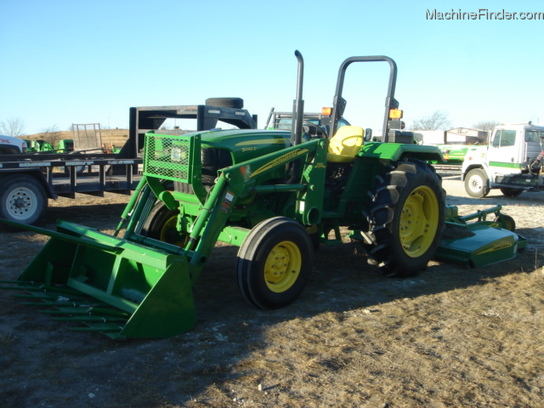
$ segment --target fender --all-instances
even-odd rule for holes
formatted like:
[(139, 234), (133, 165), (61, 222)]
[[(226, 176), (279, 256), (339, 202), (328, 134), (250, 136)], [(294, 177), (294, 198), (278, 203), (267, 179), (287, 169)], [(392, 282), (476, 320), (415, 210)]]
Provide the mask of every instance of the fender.
[(442, 154), (440, 150), (437, 146), (426, 145), (408, 144), (373, 142), (365, 142), (361, 150), (358, 154), (359, 157), (364, 157), (397, 161), (408, 158), (413, 158), (425, 161), (432, 161), (445, 162)]
[(26, 174), (31, 176), (38, 180), (46, 193), (47, 197), (55, 200), (58, 196), (53, 190), (47, 181), (43, 173), (39, 170), (35, 169), (31, 169), (23, 170), (16, 168), (0, 168), (0, 181), (8, 178), (12, 175)]

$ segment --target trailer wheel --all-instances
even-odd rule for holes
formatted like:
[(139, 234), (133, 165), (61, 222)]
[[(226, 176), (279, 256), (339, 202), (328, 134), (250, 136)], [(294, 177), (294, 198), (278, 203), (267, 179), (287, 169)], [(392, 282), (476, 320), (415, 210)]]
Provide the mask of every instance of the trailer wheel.
[(468, 195), (475, 198), (481, 198), (486, 197), (490, 190), (488, 184), (488, 179), (486, 174), (484, 170), (476, 168), (469, 171), (466, 176), (464, 183), (465, 189)]
[(369, 261), (390, 277), (409, 277), (426, 268), (440, 242), (444, 227), (445, 193), (441, 185), (441, 179), (430, 165), (418, 160), (402, 161), (391, 171), (382, 176), (378, 176), (378, 182), (368, 210), (369, 231), (374, 244), (366, 244), (367, 254), (371, 257)]
[(148, 237), (181, 247), (184, 247), (187, 243), (189, 235), (180, 233), (176, 228), (179, 211), (168, 209), (162, 202), (158, 202), (151, 211), (149, 216), (142, 228), (142, 234)]
[(40, 182), (30, 175), (20, 174), (3, 179), (0, 183), (0, 216), (9, 220), (27, 224), (34, 224), (42, 218), (47, 208), (48, 202), (46, 193)]
[(301, 225), (286, 217), (273, 217), (258, 224), (251, 230), (238, 251), (236, 269), (238, 285), (243, 296), (248, 303), (256, 307), (264, 309), (276, 309), (290, 304), (301, 294), (309, 279), (313, 261), (312, 243), (310, 237)]

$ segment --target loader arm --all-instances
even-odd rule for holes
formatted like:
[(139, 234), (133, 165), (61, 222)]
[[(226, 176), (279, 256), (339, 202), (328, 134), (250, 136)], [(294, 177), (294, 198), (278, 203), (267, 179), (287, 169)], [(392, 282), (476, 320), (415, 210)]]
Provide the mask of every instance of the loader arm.
[[(187, 136), (168, 136), (170, 142), (161, 136), (161, 154), (152, 158), (145, 168), (144, 176), (135, 196), (128, 204), (117, 232), (126, 226), (123, 238), (107, 235), (92, 229), (64, 221), (58, 221), (57, 232), (32, 227), (34, 231), (52, 237), (12, 286), (25, 292), (22, 296), (34, 300), (33, 304), (51, 308), (46, 311), (57, 318), (84, 325), (74, 330), (98, 331), (113, 338), (169, 337), (189, 330), (197, 322), (192, 289), (218, 239), (239, 245), (249, 233), (248, 229), (227, 226), (230, 215), (238, 200), (253, 194), (272, 194), (279, 191), (296, 193), (298, 208), (297, 217), (301, 222), (319, 216), (321, 208), (315, 196), (323, 188), (327, 141), (318, 140), (285, 149), (233, 165), (220, 171), (215, 186), (207, 193), (203, 205), (198, 202), (205, 191), (199, 176), (200, 145), (198, 133)], [(158, 199), (168, 207), (179, 208), (189, 206), (198, 210), (185, 247), (179, 247), (137, 234), (137, 226), (147, 207)], [(286, 184), (273, 183), (267, 176), (280, 166), (288, 166), (296, 160), (303, 161), (301, 174), (296, 175), (297, 182)], [(191, 198), (168, 190), (163, 182), (165, 175), (170, 181), (190, 184), (196, 194)], [(166, 150), (163, 143), (173, 143)], [(180, 159), (187, 159), (187, 164), (180, 163)]]
[[(322, 197), (326, 174), (326, 166), (328, 139), (316, 139), (311, 141), (294, 146), (250, 160), (243, 162), (220, 171), (222, 177), (226, 179), (234, 193), (240, 197), (244, 197), (250, 194), (267, 194), (279, 192), (297, 192), (297, 207), (296, 220), (303, 224), (314, 224), (320, 221), (322, 209)], [(295, 174), (290, 177), (293, 182), (280, 184), (268, 182), (267, 175), (277, 168), (284, 167), (302, 159), (304, 160), (300, 174)]]
[[(184, 249), (140, 235), (136, 231), (140, 218), (149, 199), (144, 197), (135, 203), (134, 208), (127, 209), (126, 214), (133, 213), (125, 234), (126, 239), (178, 254), (184, 254), (189, 261), (192, 283), (196, 282), (206, 261), (209, 257), (217, 241), (240, 245), (250, 230), (229, 225), (229, 218), (238, 201), (253, 195), (259, 195), (279, 193), (292, 193), (296, 195), (296, 219), (299, 223), (307, 225), (320, 223), (322, 208), (322, 197), (326, 173), (327, 139), (314, 140), (241, 162), (220, 170), (215, 184), (206, 197), (202, 205), (194, 204), (194, 197), (175, 191), (169, 191), (160, 180), (166, 177), (163, 168), (174, 169), (168, 171), (179, 176), (168, 176), (174, 183), (179, 182), (191, 185), (196, 197), (202, 182), (184, 170), (176, 169), (175, 162), (180, 154), (164, 153), (160, 167), (151, 167), (157, 165), (156, 161), (146, 166), (144, 172), (148, 188), (146, 194), (172, 208), (178, 208), (184, 213), (194, 213), (194, 220), (189, 231), (189, 237)], [(173, 146), (188, 146), (185, 154), (193, 172), (199, 173), (197, 160), (200, 156), (200, 143), (191, 139), (199, 139), (199, 134), (177, 135), (168, 135), (148, 134), (146, 139), (161, 138), (161, 144)], [(277, 168), (290, 167), (297, 161), (302, 161), (300, 174), (293, 175), (291, 183), (277, 183), (269, 177)]]

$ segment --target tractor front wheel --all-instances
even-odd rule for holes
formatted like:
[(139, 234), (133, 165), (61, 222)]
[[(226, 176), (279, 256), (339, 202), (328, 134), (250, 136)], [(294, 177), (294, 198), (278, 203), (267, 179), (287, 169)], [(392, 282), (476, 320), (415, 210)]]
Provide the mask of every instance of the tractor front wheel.
[(180, 232), (177, 229), (178, 210), (170, 210), (161, 202), (157, 202), (151, 211), (142, 229), (142, 234), (145, 236), (169, 243), (183, 248), (187, 243), (188, 239), (188, 235)]
[(284, 217), (273, 217), (258, 224), (251, 230), (239, 249), (237, 257), (236, 271), (238, 285), (243, 296), (248, 303), (256, 307), (264, 309), (276, 309), (290, 304), (301, 294), (309, 279), (313, 261), (313, 252), (311, 239), (303, 227), (291, 219)]
[(384, 175), (378, 176), (376, 189), (368, 209), (369, 231), (373, 244), (366, 244), (371, 263), (375, 265), (388, 276), (403, 277), (412, 276), (427, 266), (440, 242), (444, 226), (445, 194), (441, 184), (441, 179), (430, 165), (418, 160), (408, 160), (396, 164)]

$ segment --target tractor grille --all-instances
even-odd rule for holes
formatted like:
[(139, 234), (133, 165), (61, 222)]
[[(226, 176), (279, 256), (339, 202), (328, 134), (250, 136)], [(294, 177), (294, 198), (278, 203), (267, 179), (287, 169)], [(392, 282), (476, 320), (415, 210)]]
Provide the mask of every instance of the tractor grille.
[(195, 144), (198, 140), (194, 137), (187, 137), (179, 135), (162, 135), (151, 133), (147, 133), (145, 141), (144, 175), (163, 179), (183, 182), (188, 183), (191, 178), (194, 164), (192, 160)]

